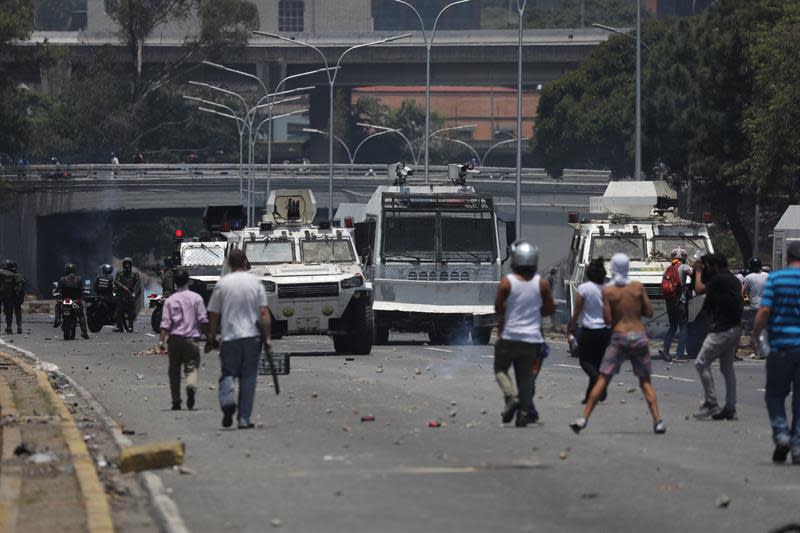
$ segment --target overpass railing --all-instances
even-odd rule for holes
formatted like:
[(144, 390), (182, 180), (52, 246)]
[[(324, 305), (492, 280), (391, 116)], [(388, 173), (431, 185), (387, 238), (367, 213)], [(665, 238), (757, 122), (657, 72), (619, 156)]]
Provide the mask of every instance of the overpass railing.
[[(204, 179), (239, 179), (239, 167), (235, 164), (208, 164), (179, 163), (175, 164), (129, 164), (111, 165), (103, 164), (5, 166), (0, 168), (0, 174), (8, 180), (29, 182), (76, 181), (84, 182), (114, 180), (152, 180), (188, 178), (193, 180)], [(276, 179), (295, 176), (328, 178), (329, 164), (280, 163), (272, 165), (272, 174)], [(387, 177), (387, 164), (334, 164), (334, 177), (363, 178)], [(582, 183), (607, 183), (610, 179), (610, 172), (606, 170), (576, 169), (565, 169), (558, 181)], [(478, 167), (480, 173), (474, 178), (502, 181), (514, 180), (516, 175), (515, 167)], [(526, 181), (554, 181), (543, 168), (522, 168), (522, 178)], [(447, 179), (447, 165), (431, 165), (430, 173), (436, 180)], [(267, 164), (253, 165), (253, 177), (264, 180), (267, 170)], [(249, 176), (246, 167), (243, 176)]]

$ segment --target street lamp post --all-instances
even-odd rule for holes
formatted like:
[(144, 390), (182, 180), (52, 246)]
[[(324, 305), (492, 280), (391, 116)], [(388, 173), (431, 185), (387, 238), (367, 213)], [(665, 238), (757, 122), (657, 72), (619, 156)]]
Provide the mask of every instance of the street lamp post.
[(259, 31), (254, 31), (255, 34), (278, 39), (290, 43), (306, 47), (315, 51), (322, 59), (327, 73), (329, 85), (329, 193), (328, 220), (332, 220), (333, 208), (333, 165), (334, 119), (333, 115), (334, 107), (334, 88), (335, 82), (340, 66), (342, 59), (350, 52), (357, 49), (390, 42), (410, 36), (411, 34), (400, 35), (349, 47), (341, 53), (336, 62), (335, 68), (331, 69), (326, 56), (318, 47), (309, 43), (286, 37), (276, 34)]
[(426, 185), (429, 181), (429, 141), (430, 137), (429, 130), (430, 108), (430, 68), (431, 50), (438, 22), (443, 13), (453, 6), (471, 1), (469, 0), (458, 0), (447, 5), (441, 9), (435, 18), (434, 23), (429, 36), (426, 32), (422, 17), (417, 9), (405, 0), (393, 0), (396, 2), (404, 5), (413, 10), (419, 20), (421, 32), (425, 43), (426, 51), (426, 81), (425, 104), (425, 123), (424, 152), (425, 156), (424, 163), (424, 177)]
[(516, 228), (519, 236), (522, 236), (521, 206), (522, 160), (522, 113), (523, 115), (522, 87), (523, 21), (527, 0), (516, 0), (516, 4), (518, 13), (518, 53), (517, 76), (517, 113), (516, 136), (516, 188), (515, 211), (515, 218)]
[[(490, 153), (496, 148), (504, 144), (512, 143), (517, 141), (516, 137), (508, 139), (496, 143), (488, 148), (484, 153), (482, 160), (481, 158), (482, 163), (481, 166), (485, 165), (485, 164)], [(527, 138), (523, 138), (522, 141), (527, 141)]]

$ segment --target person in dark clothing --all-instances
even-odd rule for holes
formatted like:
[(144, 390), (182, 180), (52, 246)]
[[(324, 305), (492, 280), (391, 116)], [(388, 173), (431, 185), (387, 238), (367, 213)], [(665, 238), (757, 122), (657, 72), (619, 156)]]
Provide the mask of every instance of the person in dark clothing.
[(74, 264), (68, 263), (64, 268), (64, 276), (58, 281), (57, 290), (60, 296), (56, 304), (56, 308), (54, 328), (58, 328), (61, 324), (61, 300), (69, 298), (77, 303), (79, 307), (78, 316), (81, 335), (84, 339), (89, 339), (85, 315), (82, 302), (83, 282), (82, 278), (76, 273), (76, 268)]
[(113, 300), (114, 292), (114, 279), (112, 275), (113, 271), (113, 267), (108, 264), (104, 264), (100, 267), (99, 272), (94, 281), (93, 288), (96, 295), (104, 300), (109, 302)]
[[(730, 420), (736, 419), (736, 378), (733, 366), (739, 343), (743, 310), (743, 301), (740, 281), (728, 269), (727, 260), (724, 255), (717, 253), (703, 255), (695, 264), (695, 290), (697, 294), (706, 294), (704, 306), (711, 318), (711, 325), (695, 362), (705, 393), (705, 400), (695, 417), (699, 419)], [(726, 400), (723, 409), (718, 405), (711, 369), (711, 365), (716, 359), (720, 359), (720, 370), (725, 380), (726, 388)]]
[(164, 260), (165, 266), (165, 270), (161, 277), (162, 291), (162, 295), (163, 299), (166, 299), (174, 293), (176, 289), (175, 284), (175, 270), (176, 268), (171, 257), (165, 257)]
[(0, 304), (2, 304), (2, 310), (6, 315), (6, 328), (5, 332), (10, 335), (13, 331), (12, 326), (14, 315), (16, 316), (17, 329), (17, 333), (22, 334), (21, 321), (21, 306), (24, 300), (24, 290), (26, 282), (24, 276), (17, 271), (17, 266), (16, 262), (7, 258), (0, 270)]
[[(592, 389), (598, 380), (600, 366), (606, 349), (610, 340), (611, 331), (605, 322), (603, 314), (603, 286), (606, 276), (606, 271), (604, 265), (604, 259), (600, 257), (592, 261), (587, 267), (586, 274), (588, 281), (579, 286), (572, 317), (568, 326), (568, 333), (573, 336), (580, 318), (581, 331), (578, 340), (578, 353), (581, 367), (590, 380), (582, 403), (586, 402)], [(600, 397), (600, 401), (605, 401), (607, 394), (604, 389)]]
[(137, 310), (136, 306), (141, 292), (141, 283), (139, 274), (133, 271), (133, 264), (131, 258), (127, 257), (123, 259), (121, 271), (117, 272), (115, 279), (115, 285), (117, 289), (118, 300), (116, 321), (118, 326), (115, 331), (120, 332), (124, 331), (133, 332), (133, 328), (136, 317)]

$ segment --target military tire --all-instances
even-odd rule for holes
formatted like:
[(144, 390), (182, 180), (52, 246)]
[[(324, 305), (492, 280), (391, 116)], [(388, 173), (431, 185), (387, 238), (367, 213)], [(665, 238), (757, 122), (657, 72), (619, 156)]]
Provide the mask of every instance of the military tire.
[(63, 336), (64, 340), (73, 340), (75, 337), (76, 329), (75, 325), (70, 326), (68, 323), (62, 323)]
[(351, 340), (352, 340), (350, 336), (346, 335), (334, 335), (333, 338), (334, 349), (337, 354), (350, 354), (353, 350)]
[(87, 326), (90, 332), (97, 333), (101, 331), (104, 325), (102, 318), (99, 313), (93, 312), (88, 312), (88, 309), (86, 318), (87, 322)]
[[(372, 349), (375, 325), (374, 322), (374, 316), (371, 304), (367, 303), (362, 303), (355, 308), (352, 325), (354, 326), (354, 330), (348, 335), (352, 352), (357, 355), (369, 355)], [(387, 330), (387, 339), (388, 337), (388, 328)]]

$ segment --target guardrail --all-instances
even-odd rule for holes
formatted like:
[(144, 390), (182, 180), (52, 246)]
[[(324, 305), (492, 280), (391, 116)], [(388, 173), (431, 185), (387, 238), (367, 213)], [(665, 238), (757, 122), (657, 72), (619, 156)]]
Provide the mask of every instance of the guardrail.
[[(0, 168), (0, 175), (11, 181), (92, 180), (139, 180), (173, 178), (239, 178), (239, 166), (234, 164), (202, 164), (180, 163), (176, 164), (128, 164), (112, 165), (102, 164), (6, 166)], [(328, 164), (304, 164), (283, 163), (272, 165), (272, 173), (276, 178), (291, 176), (328, 177), (329, 168)], [(340, 177), (357, 178), (361, 177), (370, 178), (386, 176), (387, 164), (334, 164), (334, 175)], [(564, 174), (558, 181), (593, 183), (607, 183), (610, 179), (610, 172), (605, 170), (577, 169), (565, 169)], [(510, 180), (516, 178), (516, 169), (508, 167), (479, 167), (480, 174), (474, 177), (498, 180)], [(524, 180), (548, 181), (552, 179), (543, 168), (524, 168), (521, 173)], [(447, 178), (447, 165), (432, 165), (430, 169), (433, 176), (438, 179)], [(265, 178), (267, 169), (267, 164), (253, 165), (253, 177)], [(246, 167), (243, 175), (247, 177)]]

